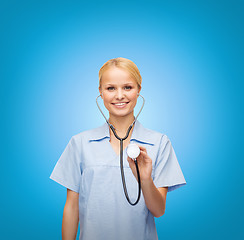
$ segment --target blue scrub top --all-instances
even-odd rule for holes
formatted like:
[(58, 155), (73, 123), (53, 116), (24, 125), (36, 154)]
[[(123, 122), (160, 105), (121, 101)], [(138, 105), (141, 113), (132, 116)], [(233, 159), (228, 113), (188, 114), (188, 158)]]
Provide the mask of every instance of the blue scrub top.
[[(79, 193), (79, 204), (80, 240), (158, 240), (154, 217), (146, 206), (144, 198), (142, 193), (138, 205), (132, 206), (128, 203), (124, 193), (121, 177), (120, 166), (120, 157), (116, 154), (109, 140), (110, 138), (109, 127), (106, 122), (101, 126), (72, 136), (64, 151), (55, 166), (50, 178), (67, 188)], [(137, 120), (132, 130), (131, 141), (139, 145), (146, 147), (148, 155), (152, 160), (152, 178), (156, 187), (168, 187), (168, 192), (176, 189), (186, 184), (186, 182), (180, 167), (170, 140), (166, 135), (143, 127), (141, 123)], [(138, 191), (138, 184), (129, 166), (127, 158), (126, 148), (123, 152), (124, 166), (124, 170), (128, 194), (132, 202), (136, 202)]]

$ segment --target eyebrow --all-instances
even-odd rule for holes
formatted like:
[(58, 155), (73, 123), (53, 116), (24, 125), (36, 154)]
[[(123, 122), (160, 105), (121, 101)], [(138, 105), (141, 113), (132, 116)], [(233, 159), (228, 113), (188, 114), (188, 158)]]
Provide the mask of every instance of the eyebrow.
[[(123, 84), (123, 86), (132, 84), (133, 86), (133, 82), (131, 82)], [(112, 85), (112, 86), (117, 84), (107, 83), (109, 84), (104, 84), (107, 86)]]

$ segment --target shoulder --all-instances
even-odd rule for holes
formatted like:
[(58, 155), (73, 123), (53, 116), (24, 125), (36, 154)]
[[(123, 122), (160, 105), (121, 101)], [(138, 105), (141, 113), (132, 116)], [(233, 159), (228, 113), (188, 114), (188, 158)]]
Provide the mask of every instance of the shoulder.
[(88, 141), (90, 140), (99, 138), (107, 135), (107, 131), (106, 126), (104, 123), (103, 125), (87, 130), (80, 132), (76, 134), (71, 137), (71, 141), (79, 142), (83, 141)]
[(138, 139), (142, 139), (146, 140), (150, 143), (154, 144), (157, 143), (166, 142), (168, 140), (168, 136), (164, 133), (158, 132), (160, 131), (153, 130), (143, 126), (138, 120), (137, 127), (137, 137)]
[(140, 123), (143, 128), (143, 130), (145, 133), (160, 137), (162, 137), (164, 134), (165, 136), (165, 134), (155, 130), (150, 129), (146, 127), (145, 127)]

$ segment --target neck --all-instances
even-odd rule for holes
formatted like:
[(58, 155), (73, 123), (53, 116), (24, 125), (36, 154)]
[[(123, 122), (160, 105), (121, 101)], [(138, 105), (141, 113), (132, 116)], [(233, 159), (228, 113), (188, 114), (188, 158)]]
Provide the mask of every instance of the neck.
[(127, 132), (128, 128), (133, 122), (135, 118), (133, 112), (132, 113), (132, 114), (122, 117), (119, 117), (111, 115), (109, 117), (109, 121), (114, 127), (116, 131), (117, 132), (121, 134), (125, 134)]

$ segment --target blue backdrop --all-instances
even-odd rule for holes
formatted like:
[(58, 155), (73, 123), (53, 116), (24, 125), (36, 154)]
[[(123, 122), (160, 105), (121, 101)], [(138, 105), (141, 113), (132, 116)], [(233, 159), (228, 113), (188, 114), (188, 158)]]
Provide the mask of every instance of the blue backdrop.
[(1, 29), (1, 103), (1, 210), (0, 217), (1, 239), (61, 239), (61, 229), (63, 209), (66, 198), (66, 189), (48, 178), (72, 135), (103, 124), (104, 120), (97, 108), (95, 99), (98, 94), (98, 72), (103, 63), (112, 58), (119, 57), (129, 58), (137, 64), (142, 76), (142, 94), (147, 101), (139, 119), (145, 127), (167, 134), (172, 143), (187, 183), (179, 189), (167, 194), (166, 213), (155, 221), (160, 240), (175, 239), (189, 240), (202, 239), (244, 239), (243, 222), (243, 148), (243, 71), (244, 39), (243, 22), (244, 1), (238, 1), (92, 1), (56, 1), (52, 0), (32, 1), (13, 1), (1, 1), (0, 19)]

